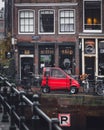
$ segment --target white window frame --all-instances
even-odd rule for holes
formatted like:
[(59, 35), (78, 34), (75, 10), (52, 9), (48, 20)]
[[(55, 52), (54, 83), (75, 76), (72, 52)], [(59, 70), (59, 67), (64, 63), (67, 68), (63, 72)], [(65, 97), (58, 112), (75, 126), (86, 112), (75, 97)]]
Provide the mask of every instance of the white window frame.
[[(76, 18), (76, 14), (75, 9), (59, 9), (58, 14), (58, 33), (61, 34), (75, 34), (76, 28), (75, 20)], [(67, 10), (75, 12), (74, 13), (74, 31), (70, 32), (72, 31), (68, 32), (60, 32), (60, 11), (66, 11)]]
[[(55, 10), (51, 9), (42, 9), (38, 11), (38, 34), (55, 34)], [(54, 28), (54, 31), (52, 32), (40, 32), (40, 11), (53, 11), (54, 17), (54, 26), (53, 24)]]
[[(87, 32), (96, 33), (101, 33), (102, 31), (102, 0), (83, 0), (83, 32)], [(85, 2), (87, 1), (94, 1), (92, 2), (100, 1), (101, 3), (101, 29), (99, 30), (89, 30), (85, 29), (84, 25), (85, 27), (85, 18), (84, 14), (85, 10), (84, 3)]]
[[(34, 34), (35, 32), (35, 11), (33, 10), (27, 9), (23, 9), (21, 10), (19, 10), (18, 13), (18, 34)], [(26, 12), (24, 11), (32, 11), (33, 13), (33, 32), (20, 32), (20, 12), (22, 12), (22, 11)]]

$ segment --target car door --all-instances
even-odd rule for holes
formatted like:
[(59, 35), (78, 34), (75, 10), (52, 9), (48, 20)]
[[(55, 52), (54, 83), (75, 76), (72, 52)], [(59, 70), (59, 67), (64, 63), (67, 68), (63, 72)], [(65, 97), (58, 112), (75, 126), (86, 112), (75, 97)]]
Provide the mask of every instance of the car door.
[(51, 89), (65, 89), (66, 87), (66, 77), (65, 73), (62, 72), (64, 71), (60, 71), (62, 70), (55, 68), (57, 69), (53, 68), (55, 69), (51, 69), (51, 75), (48, 80), (48, 85), (49, 85)]

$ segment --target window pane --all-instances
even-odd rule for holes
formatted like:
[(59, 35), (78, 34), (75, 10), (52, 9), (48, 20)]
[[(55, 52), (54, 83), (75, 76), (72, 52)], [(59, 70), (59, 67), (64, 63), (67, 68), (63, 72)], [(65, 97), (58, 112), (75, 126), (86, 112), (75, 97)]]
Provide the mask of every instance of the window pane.
[(61, 30), (63, 33), (64, 29), (64, 25), (61, 25)]
[(21, 32), (24, 32), (24, 26), (20, 26), (22, 27), (20, 28)]
[(64, 17), (64, 11), (61, 11), (61, 15), (59, 16)]
[(65, 25), (65, 30), (66, 32), (70, 31), (69, 26), (70, 25)]
[(72, 18), (70, 18), (70, 23), (74, 23), (74, 19)]
[(70, 31), (74, 32), (72, 31), (74, 31), (74, 26), (72, 25), (70, 25)]
[(66, 19), (65, 20), (65, 24), (69, 24), (69, 18), (68, 18)]
[(73, 11), (70, 11), (70, 17), (74, 17), (74, 15)]
[(21, 19), (20, 22), (21, 25), (24, 25), (24, 19)]
[(30, 14), (30, 17), (33, 17), (33, 12), (30, 12), (29, 16)]
[(29, 22), (27, 18), (25, 21), (26, 26), (28, 23), (29, 25)]
[(24, 17), (24, 12), (21, 12), (20, 15), (20, 17)]
[(74, 10), (61, 10), (60, 13), (60, 32), (72, 32), (73, 31), (74, 33)]
[(29, 21), (31, 25), (32, 25), (34, 21), (32, 20), (34, 19), (30, 19), (30, 21)]
[(33, 26), (30, 26), (30, 32), (33, 32)]
[(61, 20), (61, 24), (64, 24), (64, 20), (65, 21), (63, 17)]
[(20, 11), (20, 24), (19, 22), (20, 30), (19, 31), (23, 33), (33, 33), (34, 29), (34, 19), (33, 15), (34, 17), (34, 12), (32, 11)]
[(25, 16), (26, 18), (29, 17), (29, 12), (25, 12)]
[(69, 11), (65, 11), (65, 17), (69, 17)]
[(25, 26), (25, 32), (26, 32), (30, 31), (28, 30), (28, 26)]

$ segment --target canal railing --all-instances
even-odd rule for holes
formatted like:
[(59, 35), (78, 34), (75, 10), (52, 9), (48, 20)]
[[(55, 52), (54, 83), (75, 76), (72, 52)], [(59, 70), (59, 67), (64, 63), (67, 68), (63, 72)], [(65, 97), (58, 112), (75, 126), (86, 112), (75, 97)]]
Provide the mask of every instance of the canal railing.
[(40, 100), (40, 96), (37, 94), (28, 93), (23, 90), (21, 90), (21, 91), (17, 89), (15, 84), (14, 83), (10, 83), (7, 78), (6, 78), (1, 75), (0, 76), (0, 110), (2, 113), (2, 122), (9, 122), (10, 120), (10, 125), (9, 130), (16, 130), (17, 128), (20, 130), (55, 130), (61, 130), (63, 129), (59, 126), (59, 122), (58, 118), (51, 118), (46, 115), (48, 114), (46, 114), (41, 110), (40, 105), (41, 107), (39, 100)]

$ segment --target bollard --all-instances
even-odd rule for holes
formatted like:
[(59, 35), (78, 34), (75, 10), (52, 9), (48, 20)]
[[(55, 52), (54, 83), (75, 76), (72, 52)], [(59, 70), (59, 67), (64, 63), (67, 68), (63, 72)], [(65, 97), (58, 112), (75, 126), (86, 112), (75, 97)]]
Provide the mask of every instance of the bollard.
[(2, 105), (0, 103), (0, 113), (2, 113)]
[(25, 109), (26, 104), (23, 100), (22, 96), (26, 94), (24, 93), (26, 92), (22, 91), (20, 93), (20, 101), (19, 105), (20, 109), (20, 114), (19, 112), (20, 116), (19, 127), (20, 130), (24, 130), (23, 125), (22, 125), (25, 120), (24, 111), (24, 107)]
[(51, 118), (51, 125), (50, 123), (51, 129), (49, 130), (54, 130), (54, 124), (58, 124), (59, 126), (59, 122), (58, 118)]
[(40, 105), (39, 100), (39, 96), (40, 95), (36, 94), (34, 95), (33, 96), (33, 110), (32, 123), (32, 130), (39, 130), (40, 123), (39, 125), (40, 122), (40, 119), (37, 112), (36, 111), (36, 107), (39, 107)]
[(6, 108), (5, 102), (7, 99), (7, 86), (4, 86), (3, 91), (4, 99), (3, 103), (4, 103), (3, 111), (2, 122), (9, 122), (9, 117), (7, 113)]
[(10, 101), (11, 105), (10, 116), (11, 120), (10, 121), (10, 125), (9, 130), (16, 130), (16, 128), (14, 118), (13, 112), (15, 109), (15, 98), (16, 96), (14, 90), (13, 91), (13, 86), (11, 86), (10, 91), (11, 89), (10, 94)]

